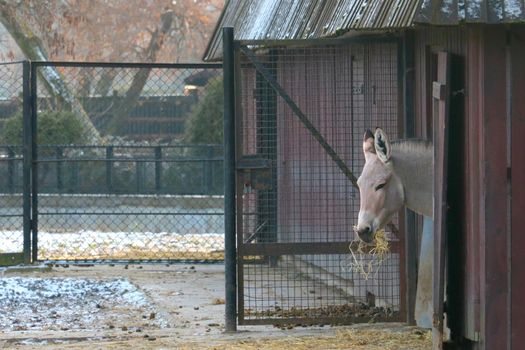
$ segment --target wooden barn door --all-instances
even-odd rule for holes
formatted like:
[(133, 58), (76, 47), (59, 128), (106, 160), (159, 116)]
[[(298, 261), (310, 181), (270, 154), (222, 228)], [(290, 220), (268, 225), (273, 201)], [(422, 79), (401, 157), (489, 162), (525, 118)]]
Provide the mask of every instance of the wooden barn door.
[(445, 265), (445, 261), (447, 226), (447, 176), (449, 120), (450, 86), (450, 57), (448, 53), (444, 52), (438, 52), (438, 68), (437, 81), (433, 82), (432, 90), (433, 102), (434, 140), (434, 242), (433, 291), (433, 350), (442, 349), (443, 345), (443, 339), (444, 319), (443, 315), (444, 309)]

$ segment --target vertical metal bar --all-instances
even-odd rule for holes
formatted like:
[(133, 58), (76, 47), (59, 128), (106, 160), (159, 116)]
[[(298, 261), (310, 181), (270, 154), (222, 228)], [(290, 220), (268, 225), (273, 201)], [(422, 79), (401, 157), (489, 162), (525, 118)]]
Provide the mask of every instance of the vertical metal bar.
[(235, 204), (235, 155), (235, 92), (234, 61), (234, 41), (233, 28), (229, 27), (223, 27), (223, 70), (224, 104), (224, 200), (225, 215), (224, 217), (225, 227), (225, 326), (226, 332), (235, 332), (237, 329), (237, 303), (236, 294), (237, 290), (236, 275), (236, 234), (235, 229), (236, 225)]
[[(402, 80), (403, 93), (401, 103), (403, 109), (402, 114), (404, 117), (403, 124), (403, 138), (411, 138), (415, 137), (415, 126), (414, 93), (415, 80), (414, 79), (415, 70), (414, 51), (414, 35), (406, 33), (399, 45), (398, 60), (398, 70)], [(417, 260), (416, 231), (417, 227), (416, 220), (416, 214), (412, 211), (406, 208), (405, 213), (405, 259), (406, 282), (404, 281), (406, 288), (406, 295), (404, 296), (406, 304), (406, 319), (408, 324), (415, 325), (415, 306), (417, 283)]]
[(107, 194), (112, 193), (113, 183), (112, 185), (113, 173), (113, 163), (114, 151), (113, 146), (107, 146), (106, 149), (106, 182)]
[(38, 138), (37, 131), (37, 73), (36, 71), (38, 66), (33, 63), (31, 66), (30, 81), (31, 81), (30, 88), (30, 102), (31, 106), (29, 116), (30, 114), (30, 137), (31, 141), (30, 145), (31, 149), (31, 187), (32, 185), (31, 194), (31, 218), (32, 240), (32, 262), (36, 262), (38, 258), (38, 166), (37, 159), (38, 161), (37, 142)]
[(62, 193), (63, 191), (63, 173), (62, 169), (64, 164), (60, 161), (63, 157), (63, 150), (62, 146), (57, 146), (55, 151), (56, 155), (57, 162), (56, 167), (56, 175), (57, 189), (58, 193)]
[(32, 155), (32, 130), (31, 123), (32, 119), (31, 114), (32, 105), (31, 92), (31, 69), (29, 61), (24, 61), (23, 64), (23, 144), (23, 241), (24, 263), (28, 264), (31, 263), (31, 177)]
[(70, 192), (73, 193), (80, 193), (79, 184), (79, 163), (77, 162), (71, 162), (71, 173)]
[(162, 150), (161, 146), (157, 146), (156, 148), (155, 146), (155, 187), (156, 193), (160, 193), (162, 189), (162, 183), (161, 185), (162, 177)]
[[(242, 195), (236, 197), (235, 203), (237, 258), (237, 320), (238, 324), (245, 324), (245, 311), (244, 294), (245, 290), (244, 279), (244, 256), (241, 251), (244, 242), (243, 235), (244, 230), (243, 221), (245, 217), (244, 212), (244, 199)], [(234, 48), (234, 96), (239, 97), (234, 99), (235, 105), (234, 109), (235, 133), (235, 153), (237, 158), (244, 154), (242, 141), (244, 133), (242, 129), (243, 121), (242, 99), (243, 93), (242, 94), (241, 55), (239, 48)], [(243, 193), (244, 184), (240, 181), (236, 181), (235, 188), (235, 193)], [(236, 179), (238, 178), (238, 174), (236, 174)]]
[(7, 170), (7, 189), (9, 193), (14, 193), (15, 191), (15, 182), (16, 178), (15, 173), (15, 153), (12, 148), (13, 147), (7, 146), (7, 155), (8, 159), (7, 164), (8, 169)]
[(144, 163), (140, 161), (136, 161), (135, 163), (136, 181), (136, 193), (141, 193), (143, 186), (142, 187), (143, 179), (143, 167)]
[(213, 169), (211, 160), (213, 157), (213, 146), (206, 146), (206, 159), (203, 163), (203, 172), (204, 170), (203, 179), (204, 184), (203, 189), (203, 194), (206, 195), (210, 195), (212, 192), (212, 177), (213, 179), (212, 171)]

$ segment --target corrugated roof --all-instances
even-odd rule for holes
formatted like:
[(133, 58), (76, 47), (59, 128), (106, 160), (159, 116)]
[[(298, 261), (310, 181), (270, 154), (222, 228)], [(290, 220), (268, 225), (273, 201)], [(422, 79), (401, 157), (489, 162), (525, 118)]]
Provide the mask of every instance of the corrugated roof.
[(424, 0), (421, 5), (421, 9), (413, 22), (420, 23), (442, 25), (453, 25), (461, 23), (478, 23), (493, 24), (506, 23), (525, 22), (525, 5), (524, 0)]
[(312, 39), (338, 36), (351, 30), (372, 31), (385, 31), (411, 27), (416, 23), (440, 25), (455, 25), (461, 23), (506, 23), (525, 22), (525, 0), (324, 0), (229, 0), (226, 4), (204, 56), (205, 61), (220, 59), (222, 55), (222, 27), (230, 26), (235, 28), (235, 38), (241, 40), (279, 40)]
[(403, 28), (411, 25), (417, 9), (421, 0), (328, 0), (324, 1), (314, 0), (229, 0), (224, 8), (215, 31), (204, 56), (204, 60), (213, 60), (222, 57), (222, 33), (219, 29), (225, 26), (235, 27), (235, 38), (242, 40), (276, 40), (299, 39), (311, 39), (337, 36), (349, 30), (379, 30)]

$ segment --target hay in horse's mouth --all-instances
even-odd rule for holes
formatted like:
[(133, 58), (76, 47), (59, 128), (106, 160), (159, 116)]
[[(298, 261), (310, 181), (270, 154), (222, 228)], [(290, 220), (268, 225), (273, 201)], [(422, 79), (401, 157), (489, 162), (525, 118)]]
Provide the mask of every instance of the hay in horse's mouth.
[(372, 243), (366, 243), (358, 237), (350, 243), (349, 248), (353, 260), (349, 264), (352, 271), (356, 273), (360, 273), (367, 281), (371, 274), (375, 276), (379, 270), (386, 258), (386, 255), (389, 251), (389, 244), (384, 230), (380, 230), (375, 233)]

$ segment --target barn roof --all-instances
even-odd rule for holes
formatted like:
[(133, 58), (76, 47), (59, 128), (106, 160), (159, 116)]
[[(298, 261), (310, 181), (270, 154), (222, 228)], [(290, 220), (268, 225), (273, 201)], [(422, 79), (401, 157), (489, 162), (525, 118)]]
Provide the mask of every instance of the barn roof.
[(312, 0), (229, 0), (226, 4), (204, 55), (205, 61), (221, 59), (222, 53), (222, 27), (227, 26), (235, 27), (235, 39), (260, 41), (279, 40), (313, 39), (339, 36), (349, 31), (374, 32), (382, 32), (411, 27), (416, 23), (442, 25), (453, 25), (465, 22), (484, 23), (502, 23), (525, 22), (525, 11), (524, 0), (328, 0), (324, 1)]
[(312, 39), (324, 37), (333, 37), (350, 30), (370, 30), (403, 28), (411, 24), (420, 0), (330, 0), (326, 1), (310, 0), (229, 0), (224, 8), (212, 38), (204, 55), (204, 60), (213, 60), (222, 57), (222, 33), (219, 29), (225, 26), (231, 26), (235, 28), (235, 38), (243, 40), (277, 40), (300, 39)]

